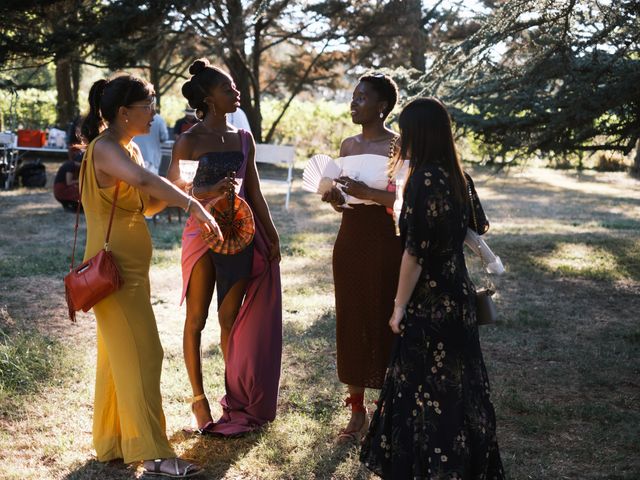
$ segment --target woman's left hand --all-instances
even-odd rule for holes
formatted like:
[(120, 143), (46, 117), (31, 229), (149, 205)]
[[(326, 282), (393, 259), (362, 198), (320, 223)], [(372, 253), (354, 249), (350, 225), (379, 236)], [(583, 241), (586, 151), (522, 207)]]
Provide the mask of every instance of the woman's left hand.
[(348, 195), (360, 199), (368, 199), (370, 193), (370, 189), (364, 182), (355, 180), (347, 176), (340, 176), (335, 181), (343, 186), (342, 189), (343, 192)]
[(395, 334), (400, 334), (404, 328), (404, 326), (400, 324), (404, 318), (405, 314), (405, 308), (398, 306), (394, 308), (394, 309), (391, 317), (389, 321), (389, 325)]
[(270, 240), (269, 250), (268, 257), (269, 261), (277, 260), (279, 263), (281, 259), (280, 247), (279, 242), (279, 238), (275, 238), (275, 240)]

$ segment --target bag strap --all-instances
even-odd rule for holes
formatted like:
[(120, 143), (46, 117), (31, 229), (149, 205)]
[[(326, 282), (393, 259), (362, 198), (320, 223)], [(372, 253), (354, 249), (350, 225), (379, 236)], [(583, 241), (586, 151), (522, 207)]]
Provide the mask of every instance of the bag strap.
[(472, 188), (470, 183), (467, 183), (469, 196), (470, 203), (470, 207), (473, 223), (475, 228), (475, 232), (479, 234), (478, 229), (477, 220), (475, 212), (475, 208), (473, 200)]
[[(77, 240), (77, 234), (79, 223), (79, 215), (81, 207), (82, 193), (85, 181), (84, 174), (86, 171), (86, 159), (88, 155), (88, 148), (81, 163), (81, 167), (79, 177), (79, 194), (80, 200), (77, 207), (74, 231), (74, 239), (72, 251), (70, 270), (73, 270), (75, 257), (75, 252)], [(112, 223), (120, 184), (118, 179), (116, 183), (110, 216), (105, 242), (104, 249), (108, 251), (108, 245)]]
[(395, 156), (397, 143), (400, 138), (399, 134), (394, 136), (390, 141), (388, 155), (388, 168), (387, 175), (390, 182), (393, 177), (396, 165), (392, 165)]

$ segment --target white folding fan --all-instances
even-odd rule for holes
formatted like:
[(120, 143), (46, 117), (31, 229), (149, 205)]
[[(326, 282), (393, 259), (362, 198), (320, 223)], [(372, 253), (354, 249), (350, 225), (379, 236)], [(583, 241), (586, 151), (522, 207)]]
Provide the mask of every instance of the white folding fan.
[(331, 189), (334, 179), (340, 175), (341, 169), (329, 155), (317, 154), (310, 158), (303, 172), (303, 181), (302, 188), (309, 192), (322, 194)]

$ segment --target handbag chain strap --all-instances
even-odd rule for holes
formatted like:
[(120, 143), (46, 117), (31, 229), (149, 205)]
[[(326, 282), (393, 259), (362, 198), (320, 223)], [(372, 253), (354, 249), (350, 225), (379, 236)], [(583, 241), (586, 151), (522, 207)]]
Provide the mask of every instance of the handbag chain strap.
[(467, 183), (469, 196), (470, 203), (470, 207), (472, 218), (476, 233), (478, 233), (478, 227), (477, 222), (474, 205), (472, 192), (471, 185), (470, 183)]
[(394, 175), (395, 165), (390, 165), (395, 156), (397, 143), (400, 138), (399, 134), (394, 136), (390, 141), (388, 155), (388, 178), (390, 182)]
[[(79, 192), (80, 200), (78, 203), (76, 214), (76, 218), (74, 230), (74, 239), (72, 251), (70, 271), (73, 270), (74, 264), (76, 244), (77, 242), (77, 234), (79, 223), (79, 216), (81, 205), (83, 187), (85, 181), (84, 174), (86, 170), (86, 160), (87, 154), (85, 154), (81, 163)], [(109, 223), (105, 239), (104, 250), (108, 252), (108, 245), (115, 208), (120, 185), (120, 181), (118, 179), (116, 182), (110, 215)]]

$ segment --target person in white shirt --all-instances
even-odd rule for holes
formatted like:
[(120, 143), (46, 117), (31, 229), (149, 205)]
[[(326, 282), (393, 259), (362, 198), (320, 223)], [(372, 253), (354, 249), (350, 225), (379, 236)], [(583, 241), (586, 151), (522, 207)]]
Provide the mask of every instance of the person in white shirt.
[(243, 129), (251, 133), (251, 128), (247, 117), (244, 111), (239, 107), (238, 107), (235, 112), (227, 113), (227, 122), (239, 129)]
[(161, 144), (168, 139), (167, 124), (157, 112), (153, 118), (149, 134), (134, 136), (133, 141), (139, 146), (144, 160), (145, 168), (155, 174), (158, 174), (162, 158)]

